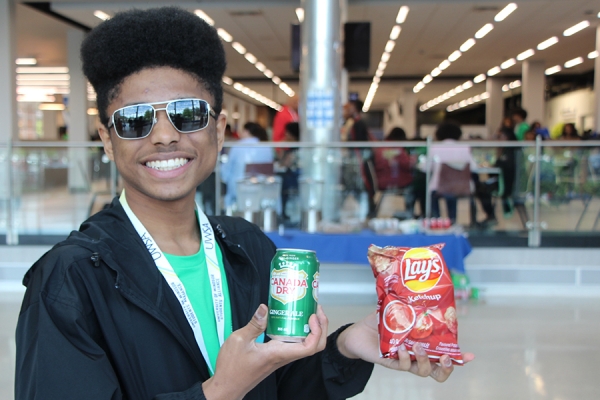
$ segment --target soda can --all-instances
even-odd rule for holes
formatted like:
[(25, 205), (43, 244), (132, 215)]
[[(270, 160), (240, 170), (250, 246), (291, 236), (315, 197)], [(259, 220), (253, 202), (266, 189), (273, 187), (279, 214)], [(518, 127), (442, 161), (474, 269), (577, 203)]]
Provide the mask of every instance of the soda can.
[(314, 251), (298, 249), (278, 249), (271, 263), (270, 284), (270, 289), (268, 305), (269, 309), (267, 334), (270, 338), (286, 342), (302, 342), (310, 332), (308, 321), (310, 316), (316, 312), (318, 300), (319, 264)]

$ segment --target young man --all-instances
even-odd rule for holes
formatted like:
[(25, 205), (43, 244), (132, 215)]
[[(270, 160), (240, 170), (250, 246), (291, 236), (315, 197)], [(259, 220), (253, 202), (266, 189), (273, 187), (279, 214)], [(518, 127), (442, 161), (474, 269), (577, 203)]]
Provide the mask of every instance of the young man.
[(521, 141), (525, 139), (525, 134), (529, 129), (529, 125), (526, 121), (528, 115), (527, 111), (521, 108), (518, 108), (511, 111), (510, 115), (513, 123), (514, 128), (514, 132), (518, 140)]
[(265, 338), (270, 262), (276, 247), (257, 227), (242, 220), (224, 217), (207, 218), (194, 203), (195, 188), (212, 172), (224, 139), (225, 117), (219, 114), (222, 97), (221, 79), (225, 68), (224, 50), (215, 30), (193, 14), (173, 7), (121, 13), (92, 30), (82, 46), (83, 70), (96, 91), (101, 124), (99, 131), (107, 154), (115, 163), (123, 179), (124, 191), (109, 207), (89, 219), (76, 231), (41, 258), (28, 272), (23, 282), (27, 287), (17, 327), (16, 399), (209, 399), (341, 399), (360, 393), (369, 378), (373, 362), (443, 381), (453, 372), (448, 358), (442, 358), (440, 365), (431, 364), (419, 350), (416, 362), (410, 362), (408, 353), (402, 351), (400, 361), (379, 359), (375, 315), (326, 336), (327, 319), (321, 308), (309, 321), (311, 332), (303, 343), (283, 343)]

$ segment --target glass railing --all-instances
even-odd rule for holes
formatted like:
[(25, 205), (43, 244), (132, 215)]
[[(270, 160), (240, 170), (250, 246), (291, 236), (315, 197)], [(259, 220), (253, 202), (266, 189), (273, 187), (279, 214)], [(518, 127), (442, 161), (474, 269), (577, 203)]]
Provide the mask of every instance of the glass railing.
[[(429, 141), (332, 143), (323, 145), (303, 143), (261, 143), (257, 146), (270, 148), (280, 159), (263, 169), (240, 171), (232, 179), (230, 170), (232, 150), (241, 144), (227, 141), (214, 174), (197, 189), (197, 199), (208, 214), (241, 215), (263, 225), (265, 229), (298, 229), (353, 233), (363, 229), (372, 229), (383, 234), (422, 231), (432, 233), (448, 231), (463, 232), (473, 237), (519, 237), (531, 246), (539, 246), (545, 238), (553, 235), (592, 236), (600, 234), (600, 143), (591, 141), (573, 142), (558, 141), (518, 142), (465, 141), (450, 146)], [(0, 185), (5, 189), (0, 194), (0, 240), (10, 244), (23, 243), (23, 238), (66, 235), (88, 217), (106, 206), (119, 191), (120, 181), (114, 164), (107, 159), (99, 142), (66, 143), (15, 142), (11, 145), (0, 144)], [(457, 152), (456, 147), (469, 147), (473, 160), (469, 168), (470, 193), (456, 195), (456, 217), (452, 211), (452, 196), (438, 192), (448, 187), (459, 186), (456, 171), (462, 170), (455, 161), (434, 154)], [(232, 196), (231, 185), (242, 180), (241, 199)], [(441, 175), (442, 164), (450, 164), (454, 175)], [(252, 198), (252, 184), (262, 185)], [(270, 209), (268, 228), (265, 221), (265, 208)]]

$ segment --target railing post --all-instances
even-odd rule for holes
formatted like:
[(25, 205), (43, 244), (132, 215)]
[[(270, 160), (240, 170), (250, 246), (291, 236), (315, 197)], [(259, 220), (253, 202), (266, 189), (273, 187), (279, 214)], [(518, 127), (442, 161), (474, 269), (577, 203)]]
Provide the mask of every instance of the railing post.
[(535, 151), (534, 178), (534, 193), (533, 216), (533, 223), (529, 226), (528, 243), (529, 247), (540, 247), (541, 243), (540, 203), (540, 188), (541, 168), (540, 164), (542, 156), (542, 149), (541, 145), (542, 141), (541, 136), (537, 134), (536, 139)]
[(8, 170), (6, 172), (8, 180), (8, 189), (9, 193), (7, 205), (7, 221), (6, 244), (9, 245), (18, 245), (19, 241), (19, 237), (15, 217), (14, 206), (16, 203), (15, 199), (14, 182), (13, 159), (13, 150), (12, 137), (9, 135), (7, 145), (7, 159), (6, 166)]

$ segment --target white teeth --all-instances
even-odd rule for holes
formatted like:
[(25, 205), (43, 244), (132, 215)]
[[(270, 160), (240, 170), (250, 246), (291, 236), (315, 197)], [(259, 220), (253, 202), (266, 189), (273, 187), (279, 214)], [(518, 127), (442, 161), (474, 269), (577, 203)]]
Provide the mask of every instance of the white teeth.
[(189, 160), (185, 158), (177, 158), (173, 159), (147, 162), (146, 165), (147, 167), (162, 171), (167, 171), (175, 169), (187, 164)]

